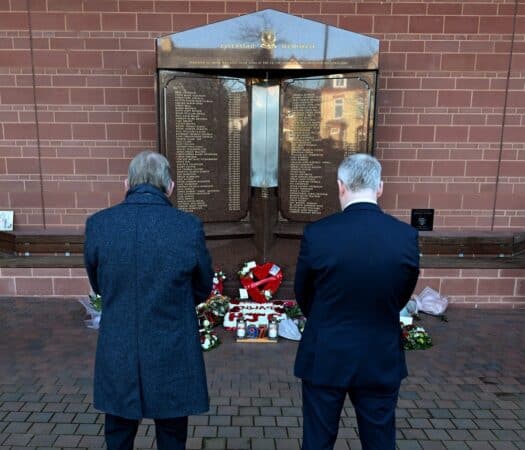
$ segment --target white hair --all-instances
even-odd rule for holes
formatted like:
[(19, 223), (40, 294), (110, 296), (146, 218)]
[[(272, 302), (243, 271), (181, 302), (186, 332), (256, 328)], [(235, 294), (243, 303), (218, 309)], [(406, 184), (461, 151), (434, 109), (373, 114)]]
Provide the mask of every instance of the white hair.
[(354, 192), (360, 191), (365, 189), (369, 189), (376, 191), (379, 189), (381, 180), (381, 166), (378, 160), (374, 157), (367, 154), (358, 153), (349, 156), (344, 159), (339, 166), (337, 175), (339, 180), (344, 184), (346, 188)]
[(169, 190), (172, 180), (170, 174), (170, 166), (169, 162), (164, 156), (159, 153), (151, 151), (143, 151), (134, 157), (129, 166), (128, 171), (128, 177), (129, 189), (141, 184), (147, 183), (160, 189), (166, 194)]

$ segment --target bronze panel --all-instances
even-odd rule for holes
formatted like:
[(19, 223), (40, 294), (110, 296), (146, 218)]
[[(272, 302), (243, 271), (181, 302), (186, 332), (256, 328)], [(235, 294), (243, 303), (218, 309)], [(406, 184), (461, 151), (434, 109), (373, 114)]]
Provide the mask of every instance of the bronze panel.
[(250, 145), (249, 136), (249, 104), (246, 86), (243, 80), (237, 78), (218, 76), (202, 76), (177, 72), (162, 72), (160, 77), (163, 103), (161, 129), (163, 150), (171, 164), (176, 188), (171, 199), (176, 206), (183, 210), (194, 213), (206, 222), (237, 221), (246, 216), (248, 210)]
[(371, 153), (373, 144), (373, 132), (375, 72), (354, 74), (340, 74), (323, 77), (298, 78), (285, 80), (282, 84), (281, 142), (279, 196), (280, 212), (284, 218), (292, 221), (309, 222), (340, 210), (337, 193), (337, 167), (344, 157), (356, 152)]

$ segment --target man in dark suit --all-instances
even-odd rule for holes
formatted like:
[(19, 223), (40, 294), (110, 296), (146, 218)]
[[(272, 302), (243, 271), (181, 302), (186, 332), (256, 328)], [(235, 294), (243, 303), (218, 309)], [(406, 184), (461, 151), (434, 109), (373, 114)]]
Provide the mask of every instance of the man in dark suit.
[(338, 168), (338, 189), (342, 212), (331, 215), (305, 227), (295, 278), (295, 292), (298, 303), (308, 320), (298, 349), (294, 374), (303, 380), (303, 450), (332, 450), (337, 436), (341, 411), (347, 394), (354, 405), (363, 450), (395, 450), (395, 411), (400, 383), (407, 373), (400, 329), (399, 313), (409, 299), (417, 282), (419, 271), (418, 232), (408, 225), (381, 211), (376, 200), (382, 194), (381, 167), (376, 158), (363, 154), (355, 154), (345, 159)]
[(101, 295), (103, 304), (95, 364), (94, 407), (105, 412), (105, 434), (108, 450), (132, 450), (140, 418), (151, 418), (155, 420), (157, 447), (164, 450), (184, 449), (187, 435), (187, 416), (206, 412), (209, 407), (206, 377), (194, 305), (206, 299), (211, 291), (213, 273), (201, 223), (196, 217), (172, 207), (168, 198), (174, 188), (166, 158), (156, 152), (142, 152), (133, 159), (129, 167), (126, 198), (122, 203), (94, 214), (86, 222), (85, 263), (90, 282), (94, 292)]

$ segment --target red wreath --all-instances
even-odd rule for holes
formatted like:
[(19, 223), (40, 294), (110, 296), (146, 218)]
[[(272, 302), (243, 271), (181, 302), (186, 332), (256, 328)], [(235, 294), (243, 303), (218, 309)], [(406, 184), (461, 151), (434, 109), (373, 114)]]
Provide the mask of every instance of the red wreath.
[(265, 303), (270, 300), (264, 295), (264, 291), (269, 291), (272, 297), (278, 289), (282, 281), (283, 276), (282, 271), (278, 266), (271, 262), (269, 262), (262, 265), (257, 265), (248, 272), (247, 274), (240, 277), (240, 282), (247, 291), (250, 298), (258, 303)]

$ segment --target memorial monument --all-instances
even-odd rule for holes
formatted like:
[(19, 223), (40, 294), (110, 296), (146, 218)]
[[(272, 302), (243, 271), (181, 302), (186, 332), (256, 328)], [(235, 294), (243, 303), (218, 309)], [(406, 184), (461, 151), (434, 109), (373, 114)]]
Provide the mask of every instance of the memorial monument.
[(273, 10), (265, 10), (240, 17), (157, 38), (157, 53), (160, 151), (171, 161), (176, 187), (171, 200), (177, 207), (196, 214), (203, 220), (214, 260), (228, 273), (234, 273), (246, 260), (273, 261), (281, 266), (289, 283), (292, 279), (300, 237), (305, 224), (337, 211), (336, 170), (343, 157), (353, 152), (372, 152), (374, 139), (374, 111), (377, 80), (379, 40)]

